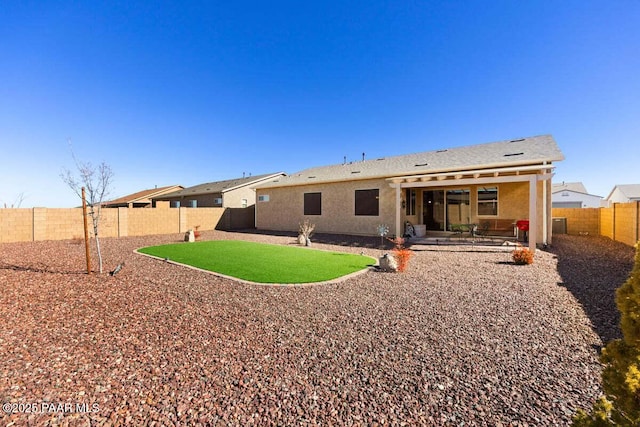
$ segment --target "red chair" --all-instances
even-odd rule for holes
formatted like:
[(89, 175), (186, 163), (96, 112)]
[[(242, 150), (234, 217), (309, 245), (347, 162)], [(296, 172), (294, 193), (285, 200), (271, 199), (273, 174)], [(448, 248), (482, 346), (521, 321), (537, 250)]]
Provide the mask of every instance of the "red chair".
[(530, 220), (517, 220), (516, 222), (516, 226), (518, 230), (523, 232), (524, 240), (525, 242), (528, 241), (529, 221)]

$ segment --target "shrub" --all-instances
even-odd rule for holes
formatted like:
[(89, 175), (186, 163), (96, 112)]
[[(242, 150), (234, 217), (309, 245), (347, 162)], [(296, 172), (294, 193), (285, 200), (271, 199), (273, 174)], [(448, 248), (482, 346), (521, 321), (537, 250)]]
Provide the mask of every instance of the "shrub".
[(640, 318), (638, 314), (640, 310), (640, 241), (636, 246), (635, 264), (628, 280), (616, 291), (616, 303), (621, 314), (621, 327), (623, 335), (623, 339), (611, 341), (603, 350), (601, 360), (604, 365), (602, 376), (603, 388), (605, 395), (594, 404), (591, 414), (579, 410), (573, 419), (573, 425), (578, 427), (617, 426), (640, 426)]
[(303, 223), (299, 223), (299, 233), (307, 239), (309, 239), (313, 233), (315, 229), (315, 224), (313, 224), (307, 219), (305, 219)]
[(401, 272), (405, 271), (408, 266), (409, 261), (414, 252), (404, 246), (405, 239), (401, 237), (397, 237), (389, 240), (394, 243), (394, 247), (392, 251), (393, 255), (396, 260), (398, 266), (396, 271)]
[(512, 258), (516, 265), (523, 265), (532, 264), (534, 259), (534, 253), (527, 248), (520, 248), (512, 251)]

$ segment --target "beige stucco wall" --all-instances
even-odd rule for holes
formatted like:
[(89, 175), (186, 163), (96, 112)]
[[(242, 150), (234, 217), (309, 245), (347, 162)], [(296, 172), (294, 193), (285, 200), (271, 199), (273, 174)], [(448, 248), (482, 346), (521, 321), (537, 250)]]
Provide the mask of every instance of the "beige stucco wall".
[(245, 186), (234, 190), (229, 191), (224, 193), (223, 200), (223, 207), (236, 208), (242, 208), (242, 199), (247, 199), (247, 206), (254, 205), (256, 200), (256, 193), (254, 189)]
[[(376, 227), (380, 224), (387, 224), (392, 234), (395, 223), (395, 211), (394, 206), (395, 190), (391, 188), (384, 179), (373, 180), (351, 181), (346, 182), (265, 189), (257, 189), (257, 195), (269, 195), (269, 202), (256, 202), (256, 228), (265, 230), (298, 231), (298, 224), (308, 219), (316, 225), (316, 232), (361, 235), (376, 235)], [(379, 216), (355, 216), (355, 190), (367, 190), (378, 189), (380, 197)], [(305, 216), (303, 200), (306, 192), (322, 192), (322, 215)]]
[[(376, 235), (376, 226), (383, 223), (389, 226), (391, 235), (395, 232), (395, 191), (385, 179), (379, 179), (277, 188), (257, 188), (257, 195), (269, 195), (269, 202), (256, 202), (256, 228), (267, 230), (297, 231), (299, 223), (307, 219), (316, 225), (316, 232), (364, 235)], [(468, 189), (470, 193), (470, 204), (462, 207), (463, 211), (458, 221), (465, 223), (477, 223), (486, 218), (498, 218), (515, 220), (528, 218), (529, 210), (529, 182), (497, 184), (499, 203), (497, 217), (477, 215), (477, 185), (438, 187), (429, 187), (428, 190), (455, 189)], [(380, 189), (380, 215), (375, 217), (363, 216), (355, 216), (355, 189)], [(304, 216), (303, 211), (303, 197), (306, 192), (322, 192), (322, 216)], [(422, 188), (417, 188), (416, 215), (406, 216), (403, 208), (401, 213), (401, 222), (408, 220), (414, 224), (422, 224)], [(544, 182), (539, 182), (537, 188), (539, 208), (538, 229), (538, 241), (542, 242), (542, 199)], [(547, 200), (550, 214), (550, 192), (548, 191)], [(406, 194), (403, 188), (402, 197)]]

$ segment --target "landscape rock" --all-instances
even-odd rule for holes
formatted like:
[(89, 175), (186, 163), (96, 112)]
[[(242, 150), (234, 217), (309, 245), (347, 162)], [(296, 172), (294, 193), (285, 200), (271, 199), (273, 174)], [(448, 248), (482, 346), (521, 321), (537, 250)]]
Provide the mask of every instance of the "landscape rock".
[(395, 257), (394, 256), (387, 253), (388, 254), (385, 254), (379, 258), (379, 266), (382, 271), (389, 272), (394, 272), (398, 270), (398, 265)]
[[(514, 266), (505, 248), (413, 245), (414, 258), (404, 274), (382, 274), (373, 270), (337, 283), (306, 286), (254, 286), (133, 253), (136, 248), (182, 241), (183, 234), (102, 239), (105, 265), (127, 264), (116, 276), (85, 274), (84, 246), (57, 241), (0, 244), (0, 339), (0, 394), (3, 403), (76, 402), (98, 405), (94, 413), (0, 413), (0, 425), (68, 426), (85, 425), (302, 425), (567, 426), (576, 408), (588, 408), (602, 394), (598, 350), (605, 341), (619, 336), (614, 294), (632, 268), (634, 248), (593, 236), (555, 236), (550, 251), (537, 251), (533, 265)], [(370, 255), (378, 253), (379, 238), (315, 235), (314, 247)], [(204, 231), (203, 240), (240, 239), (286, 245), (296, 236)]]

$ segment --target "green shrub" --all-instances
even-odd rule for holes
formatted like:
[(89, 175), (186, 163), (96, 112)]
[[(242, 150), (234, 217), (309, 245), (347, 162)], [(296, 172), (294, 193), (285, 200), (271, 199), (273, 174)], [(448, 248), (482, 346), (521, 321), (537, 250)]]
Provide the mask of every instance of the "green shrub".
[(603, 349), (601, 360), (604, 365), (604, 369), (602, 374), (603, 388), (606, 395), (594, 404), (591, 414), (579, 410), (573, 419), (573, 425), (577, 427), (622, 426), (640, 426), (640, 241), (636, 246), (635, 262), (630, 278), (616, 291), (616, 302), (621, 314), (621, 327), (624, 339), (612, 341)]

